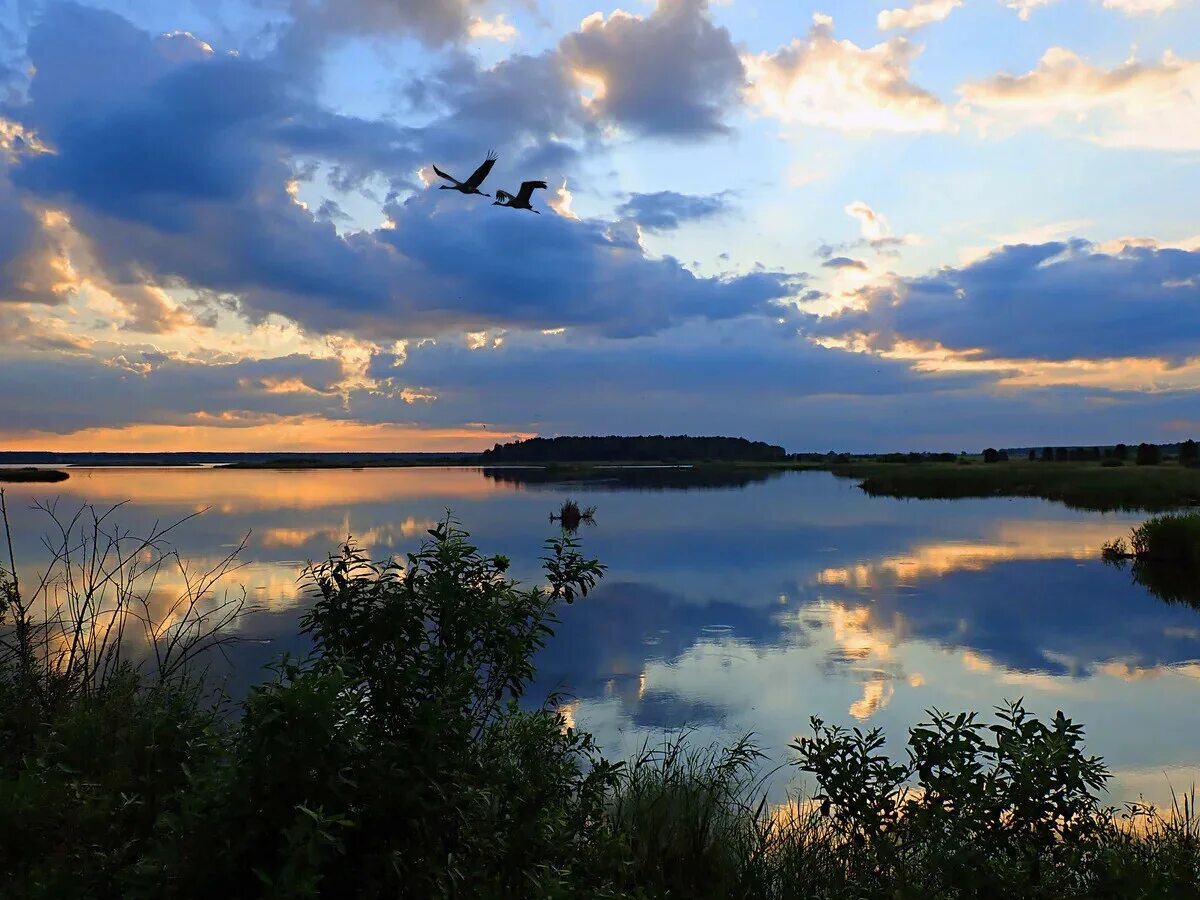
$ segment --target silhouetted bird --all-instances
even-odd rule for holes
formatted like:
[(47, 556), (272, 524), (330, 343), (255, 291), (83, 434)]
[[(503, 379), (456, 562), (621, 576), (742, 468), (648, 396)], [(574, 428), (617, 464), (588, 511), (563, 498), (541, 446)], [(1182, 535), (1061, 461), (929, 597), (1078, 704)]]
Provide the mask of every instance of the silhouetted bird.
[(494, 152), (489, 152), (486, 159), (465, 182), (460, 182), (450, 175), (442, 171), (434, 164), (433, 171), (440, 177), (453, 183), (439, 186), (440, 189), (456, 190), (465, 194), (478, 194), (489, 197), (490, 195), (479, 190), (479, 188), (490, 172), (498, 158)]
[(532, 208), (530, 201), (535, 189), (547, 189), (546, 181), (527, 181), (522, 183), (521, 188), (516, 196), (502, 190), (497, 189), (496, 200), (493, 205), (500, 205), (515, 209), (524, 209), (540, 214), (538, 210)]

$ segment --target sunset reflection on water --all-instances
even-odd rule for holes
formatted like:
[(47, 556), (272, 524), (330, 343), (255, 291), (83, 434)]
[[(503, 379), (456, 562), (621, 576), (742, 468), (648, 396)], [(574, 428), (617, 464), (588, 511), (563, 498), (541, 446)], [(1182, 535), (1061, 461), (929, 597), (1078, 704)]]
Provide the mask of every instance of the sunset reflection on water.
[[(475, 469), (387, 469), (295, 471), (195, 469), (78, 470), (63, 484), (9, 486), (19, 557), (35, 570), (46, 520), (29, 503), (57, 497), (60, 510), (130, 501), (118, 513), (121, 525), (135, 531), (205, 510), (171, 535), (184, 557), (207, 566), (248, 534), (244, 565), (228, 587), (243, 585), (256, 611), (240, 624), (240, 634), (253, 640), (231, 653), (234, 693), (260, 678), (260, 668), (281, 653), (308, 651), (295, 626), (308, 600), (298, 580), (308, 560), (321, 560), (350, 535), (377, 558), (403, 558), (451, 509), (483, 550), (511, 556), (516, 577), (535, 584), (550, 512), (567, 496), (597, 507), (597, 526), (580, 532), (584, 547), (609, 567), (595, 594), (562, 610), (562, 622), (541, 656), (533, 701), (554, 690), (568, 693), (568, 721), (594, 731), (602, 745), (619, 755), (686, 725), (698, 740), (724, 740), (750, 730), (777, 760), (814, 713), (831, 722), (884, 727), (898, 753), (906, 731), (928, 708), (981, 710), (1022, 695), (1031, 709), (1051, 716), (1060, 707), (1087, 726), (1090, 751), (1104, 755), (1117, 775), (1113, 798), (1143, 795), (1161, 800), (1192, 782), (1200, 738), (1200, 613), (1188, 606), (1168, 606), (1099, 560), (1099, 547), (1141, 520), (1136, 514), (1087, 514), (1038, 500), (899, 501), (866, 497), (851, 483), (820, 472), (787, 473), (745, 483), (658, 491), (642, 477), (635, 486), (540, 483), (513, 473), (494, 479)], [(168, 578), (156, 587), (167, 598), (181, 586)]]

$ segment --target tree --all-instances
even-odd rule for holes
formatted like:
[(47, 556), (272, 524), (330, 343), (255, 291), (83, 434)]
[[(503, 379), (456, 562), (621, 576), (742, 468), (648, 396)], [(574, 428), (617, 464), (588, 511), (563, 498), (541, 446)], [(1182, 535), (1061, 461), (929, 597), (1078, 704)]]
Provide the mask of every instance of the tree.
[(1159, 447), (1155, 445), (1146, 443), (1142, 443), (1138, 445), (1135, 463), (1140, 466), (1149, 465), (1158, 465), (1161, 461), (1161, 451)]
[(1037, 451), (1034, 449), (1030, 449), (1028, 452), (1028, 461), (1036, 461), (1038, 457), (1037, 456)]
[(1114, 454), (1117, 459), (1123, 461), (1128, 460), (1129, 448), (1124, 443), (1118, 443), (1114, 448)]
[(1189, 439), (1180, 445), (1179, 456), (1181, 464), (1188, 466), (1194, 466), (1200, 463), (1200, 447), (1194, 439)]
[(1054, 449), (1050, 447), (1043, 448), (1041, 457), (1043, 462), (1053, 462), (1055, 457)]
[(996, 449), (989, 447), (983, 451), (983, 458), (985, 463), (997, 463), (1000, 459), (1000, 455)]

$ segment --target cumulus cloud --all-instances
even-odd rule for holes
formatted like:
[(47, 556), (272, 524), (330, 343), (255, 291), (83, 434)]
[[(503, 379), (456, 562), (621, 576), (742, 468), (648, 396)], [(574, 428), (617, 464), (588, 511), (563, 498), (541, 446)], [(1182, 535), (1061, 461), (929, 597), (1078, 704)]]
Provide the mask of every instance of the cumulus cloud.
[(937, 345), (969, 353), (976, 359), (1057, 360), (1159, 357), (1180, 361), (1197, 354), (1195, 335), (1200, 333), (1200, 252), (1129, 245), (1116, 252), (1104, 252), (1084, 240), (1002, 247), (983, 259), (961, 268), (945, 268), (928, 275), (865, 291), (866, 309), (845, 311), (822, 319), (813, 329), (826, 334), (865, 334), (875, 348), (890, 348), (900, 341)]
[(708, 195), (687, 195), (669, 191), (651, 193), (634, 193), (629, 199), (618, 206), (616, 212), (620, 217), (634, 220), (644, 229), (651, 231), (664, 231), (677, 229), (683, 222), (712, 218), (729, 210), (727, 193)]
[(725, 132), (724, 115), (735, 103), (744, 79), (743, 67), (728, 31), (714, 24), (708, 14), (708, 0), (659, 0), (650, 16), (641, 16), (618, 10), (606, 18), (599, 12), (584, 20), (577, 32), (565, 36), (559, 47), (565, 62), (592, 91), (587, 107), (596, 115), (639, 134), (677, 138), (702, 136)]
[(498, 14), (489, 20), (477, 16), (471, 20), (468, 29), (468, 35), (473, 38), (482, 38), (495, 40), (504, 43), (514, 40), (521, 35), (519, 31), (504, 14)]
[[(251, 318), (277, 312), (319, 331), (357, 331), (388, 339), (421, 335), (455, 326), (470, 330), (509, 325), (582, 327), (620, 336), (654, 331), (690, 317), (718, 319), (763, 312), (792, 291), (795, 279), (767, 271), (725, 280), (698, 278), (672, 258), (652, 259), (604, 222), (560, 216), (522, 219), (433, 190), (386, 203), (387, 228), (338, 232), (329, 216), (294, 203), (294, 156), (311, 155), (372, 170), (392, 160), (415, 172), (418, 154), (505, 118), (502, 136), (524, 166), (547, 146), (537, 140), (561, 125), (547, 120), (563, 96), (551, 57), (519, 57), (484, 73), (469, 66), (449, 92), (452, 111), (420, 131), (336, 116), (319, 108), (266, 63), (211, 52), (181, 61), (152, 38), (111, 13), (55, 6), (30, 37), (30, 54), (36, 68), (24, 119), (52, 144), (55, 152), (22, 159), (13, 169), (13, 182), (34, 201), (64, 209), (111, 282), (170, 285), (237, 297)], [(532, 82), (544, 85), (547, 102), (523, 103), (524, 115), (503, 104)]]
[(280, 40), (281, 57), (299, 67), (312, 64), (332, 40), (353, 36), (412, 36), (435, 46), (454, 41), (470, 34), (472, 27), (482, 20), (475, 14), (485, 6), (485, 0), (286, 0), (290, 23)]
[(909, 6), (880, 11), (877, 17), (877, 26), (880, 30), (917, 29), (946, 19), (956, 9), (962, 6), (964, 0), (916, 0)]
[(1054, 46), (1044, 53), (1035, 69), (1022, 75), (1001, 74), (984, 81), (964, 84), (960, 89), (965, 114), (985, 130), (996, 127), (1050, 126), (1060, 122), (1064, 128), (1102, 145), (1170, 150), (1196, 150), (1200, 142), (1200, 61), (1185, 60), (1167, 51), (1157, 63), (1140, 63), (1133, 58), (1109, 70), (1091, 65), (1072, 50)]
[(899, 36), (869, 47), (861, 47), (848, 40), (834, 38), (832, 17), (817, 13), (808, 35), (774, 51), (744, 58), (749, 77), (748, 101), (762, 114), (789, 124), (813, 125), (856, 131), (884, 131), (913, 132), (945, 130), (950, 125), (948, 111), (939, 99), (910, 81), (909, 70), (922, 48)]

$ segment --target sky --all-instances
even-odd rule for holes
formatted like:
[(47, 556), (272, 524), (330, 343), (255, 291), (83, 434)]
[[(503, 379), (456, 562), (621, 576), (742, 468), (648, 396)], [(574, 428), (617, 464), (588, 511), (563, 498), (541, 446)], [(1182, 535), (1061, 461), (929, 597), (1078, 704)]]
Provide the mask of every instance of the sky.
[[(625, 0), (625, 6), (585, 0), (0, 0), (0, 450), (471, 450), (533, 434), (732, 434), (778, 443), (793, 451), (976, 450), (980, 447), (1178, 441), (1200, 433), (1200, 0)], [(491, 150), (499, 156), (484, 192), (544, 179), (534, 215), (444, 189), (432, 165), (464, 180)]]

